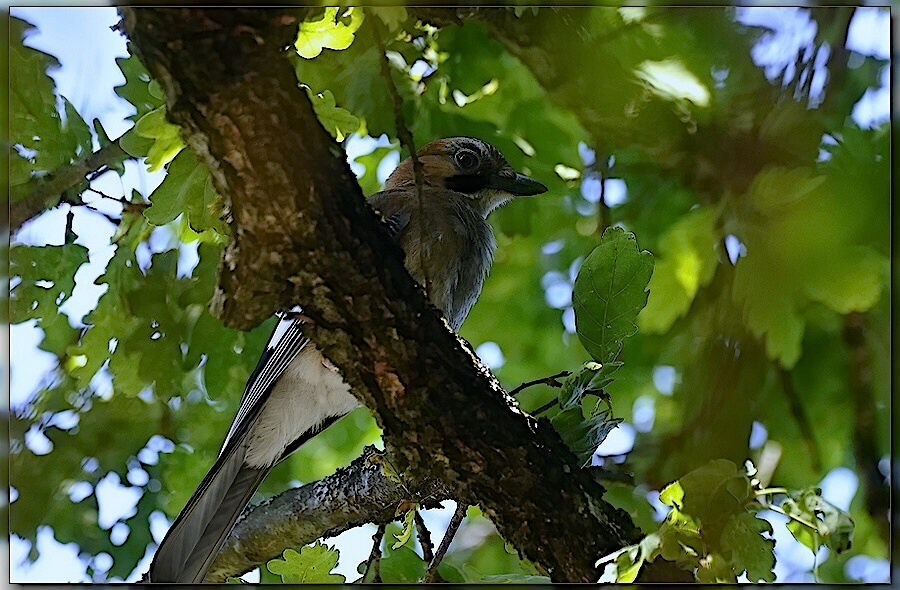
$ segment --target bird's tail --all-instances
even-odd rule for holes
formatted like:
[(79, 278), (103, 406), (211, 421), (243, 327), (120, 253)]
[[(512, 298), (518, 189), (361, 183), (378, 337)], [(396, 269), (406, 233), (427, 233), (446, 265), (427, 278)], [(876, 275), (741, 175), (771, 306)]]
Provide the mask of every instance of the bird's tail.
[(241, 512), (263, 480), (269, 468), (251, 468), (244, 465), (244, 449), (242, 445), (235, 445), (220, 456), (169, 530), (156, 552), (148, 572), (149, 581), (156, 583), (201, 583), (205, 575)]

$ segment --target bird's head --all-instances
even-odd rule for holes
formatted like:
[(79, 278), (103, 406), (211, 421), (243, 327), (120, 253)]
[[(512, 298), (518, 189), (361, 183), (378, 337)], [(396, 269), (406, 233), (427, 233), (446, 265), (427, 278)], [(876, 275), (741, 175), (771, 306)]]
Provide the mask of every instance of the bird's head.
[[(530, 177), (517, 173), (495, 147), (478, 139), (467, 137), (453, 137), (434, 141), (421, 148), (417, 153), (417, 158), (422, 165), (424, 185), (449, 190), (464, 195), (471, 200), (471, 204), (485, 217), (493, 210), (515, 197), (536, 195), (547, 191), (547, 187)], [(416, 182), (412, 158), (406, 158), (386, 181), (385, 190), (415, 188)]]

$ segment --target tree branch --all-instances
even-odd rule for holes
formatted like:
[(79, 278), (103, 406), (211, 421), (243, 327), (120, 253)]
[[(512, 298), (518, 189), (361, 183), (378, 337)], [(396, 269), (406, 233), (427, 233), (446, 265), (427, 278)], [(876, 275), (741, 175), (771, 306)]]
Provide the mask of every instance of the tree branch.
[(98, 150), (67, 166), (62, 166), (47, 177), (30, 181), (22, 190), (27, 195), (17, 200), (11, 200), (9, 214), (10, 232), (14, 233), (27, 221), (46, 210), (59, 204), (66, 190), (81, 182), (90, 174), (96, 172), (117, 159), (132, 157), (119, 146), (117, 139)]
[(386, 523), (395, 520), (395, 509), (399, 503), (409, 499), (410, 491), (423, 503), (430, 505), (450, 496), (436, 480), (399, 482), (384, 475), (383, 471), (370, 459), (376, 452), (370, 448), (349, 466), (320, 481), (287, 491), (246, 511), (232, 531), (204, 580), (209, 583), (221, 583), (229, 576), (238, 576), (279, 556), (285, 548), (302, 546), (321, 537), (335, 536), (351, 528), (367, 523)]
[(412, 479), (438, 478), (463, 502), (478, 503), (508, 541), (560, 581), (594, 582), (600, 575), (594, 564), (596, 558), (637, 540), (639, 533), (627, 514), (602, 501), (603, 489), (579, 465), (554, 430), (538, 426), (520, 411), (464, 341), (457, 338), (406, 272), (401, 251), (390, 239), (385, 226), (364, 201), (342, 150), (320, 125), (282, 50), (295, 40), (298, 12), (290, 10), (172, 8), (148, 9), (122, 8), (125, 29), (142, 61), (165, 90), (170, 119), (182, 126), (184, 139), (210, 171), (217, 189), (227, 199), (233, 240), (224, 253), (213, 311), (231, 327), (251, 328), (276, 310), (301, 302), (312, 321), (307, 334), (338, 368), (356, 396), (375, 412), (391, 462)]

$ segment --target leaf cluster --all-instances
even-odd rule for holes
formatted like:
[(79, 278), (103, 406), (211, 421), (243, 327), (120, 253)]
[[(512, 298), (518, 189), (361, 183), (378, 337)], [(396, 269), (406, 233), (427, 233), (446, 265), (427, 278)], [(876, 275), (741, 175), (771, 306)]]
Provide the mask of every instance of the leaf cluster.
[[(848, 554), (887, 556), (885, 484), (876, 466), (889, 453), (890, 347), (889, 262), (890, 126), (861, 127), (850, 117), (855, 103), (878, 79), (886, 61), (842, 50), (851, 9), (801, 10), (819, 25), (808, 47), (773, 74), (753, 64), (753, 51), (770, 32), (740, 23), (733, 9), (652, 7), (470, 10), (442, 22), (440, 9), (372, 8), (321, 9), (301, 25), (291, 62), (324, 127), (346, 145), (357, 136), (383, 137), (380, 146), (358, 157), (365, 194), (379, 190), (377, 167), (397, 152), (401, 119), (419, 146), (439, 136), (472, 135), (494, 143), (514, 167), (545, 182), (550, 194), (512, 204), (491, 216), (499, 242), (491, 275), (461, 334), (474, 344), (495, 343), (504, 356), (495, 373), (510, 386), (579, 366), (558, 391), (534, 386), (519, 393), (521, 407), (533, 410), (551, 404), (548, 417), (584, 463), (610, 429), (623, 422), (637, 431), (633, 449), (623, 458), (637, 485), (611, 489), (643, 526), (649, 523), (646, 490), (663, 488), (672, 511), (661, 529), (614, 559), (624, 581), (653, 553), (684, 562), (704, 580), (771, 579), (771, 539), (736, 465), (777, 445), (782, 450), (775, 477), (795, 491), (779, 507), (792, 517), (792, 532), (809, 547), (845, 548), (849, 518), (856, 524), (853, 547), (820, 571), (826, 581), (847, 581), (840, 566)], [(10, 250), (10, 322), (34, 322), (45, 334), (40, 346), (60, 361), (33, 399), (13, 412), (10, 427), (11, 483), (19, 498), (9, 506), (11, 531), (33, 542), (39, 526), (51, 525), (58, 541), (77, 541), (83, 555), (114, 554), (114, 567), (97, 578), (126, 577), (149, 545), (149, 515), (157, 508), (174, 517), (212, 460), (271, 324), (245, 334), (225, 329), (206, 311), (227, 231), (227, 214), (207, 175), (166, 119), (163, 94), (134, 55), (116, 60), (126, 80), (115, 92), (134, 107), (134, 128), (118, 141), (127, 152), (167, 176), (152, 194), (129, 193), (111, 239), (112, 256), (106, 263), (73, 239), (55, 246), (14, 245)], [(27, 197), (34, 182), (47, 177), (109, 141), (100, 126), (90, 127), (47, 75), (58, 61), (22, 43), (30, 26), (10, 18), (10, 202)], [(367, 412), (358, 410), (278, 466), (262, 488), (266, 493), (325, 475), (379, 436)], [(448, 582), (535, 575), (493, 533), (448, 555), (439, 573)], [(118, 521), (130, 531), (121, 546), (99, 524), (96, 485), (107, 476), (141, 496), (133, 512)], [(809, 487), (838, 465), (854, 468), (862, 487), (847, 516), (836, 511)], [(58, 311), (78, 290), (77, 272), (101, 264), (97, 285), (105, 289), (89, 315), (73, 319)], [(415, 581), (425, 561), (407, 545), (384, 549), (386, 580)], [(71, 188), (62, 200), (78, 208), (87, 180)], [(754, 421), (768, 434), (762, 447), (748, 448)], [(820, 96), (805, 83), (824, 68), (828, 74)], [(43, 436), (50, 442), (48, 453), (27, 442)], [(302, 573), (285, 554), (285, 576)], [(625, 186), (624, 197), (611, 201), (611, 186)]]

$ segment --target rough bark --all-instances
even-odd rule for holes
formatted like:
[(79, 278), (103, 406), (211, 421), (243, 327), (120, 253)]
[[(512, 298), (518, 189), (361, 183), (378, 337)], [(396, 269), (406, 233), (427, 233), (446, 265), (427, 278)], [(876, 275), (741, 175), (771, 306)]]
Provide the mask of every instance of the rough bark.
[(391, 462), (411, 477), (436, 477), (464, 502), (479, 503), (503, 536), (557, 581), (590, 582), (600, 576), (593, 563), (599, 557), (637, 539), (637, 531), (627, 514), (601, 501), (603, 489), (582, 469), (553, 430), (540, 427), (520, 412), (467, 345), (449, 329), (406, 272), (400, 252), (364, 199), (338, 144), (321, 128), (282, 51), (293, 39), (298, 13), (290, 10), (146, 9), (122, 9), (125, 28), (143, 62), (166, 91), (169, 117), (181, 126), (186, 141), (210, 170), (218, 191), (227, 198), (233, 241), (224, 253), (214, 311), (228, 325), (248, 329), (278, 309), (300, 302), (313, 323), (308, 334), (339, 369), (356, 394), (377, 416)]
[(371, 449), (351, 465), (320, 481), (287, 491), (248, 510), (239, 520), (206, 576), (205, 582), (223, 583), (227, 576), (237, 576), (280, 556), (285, 547), (298, 547), (314, 541), (320, 537), (337, 535), (353, 527), (368, 523), (386, 523), (395, 519), (397, 506), (409, 499), (410, 492), (415, 495), (423, 506), (432, 507), (450, 496), (447, 491), (437, 480), (400, 482), (385, 475), (378, 465), (378, 455)]

